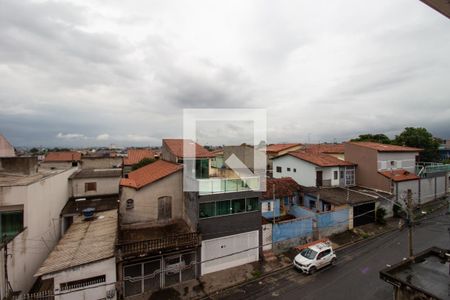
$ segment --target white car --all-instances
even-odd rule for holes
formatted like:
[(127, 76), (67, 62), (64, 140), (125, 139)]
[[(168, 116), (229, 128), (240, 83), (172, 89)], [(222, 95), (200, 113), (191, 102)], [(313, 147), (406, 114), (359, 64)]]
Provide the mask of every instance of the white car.
[(301, 248), (300, 252), (294, 259), (293, 263), (296, 268), (307, 274), (312, 274), (319, 269), (326, 266), (331, 264), (334, 265), (337, 258), (332, 249), (331, 242), (327, 241), (317, 241), (319, 242), (309, 244), (305, 247)]

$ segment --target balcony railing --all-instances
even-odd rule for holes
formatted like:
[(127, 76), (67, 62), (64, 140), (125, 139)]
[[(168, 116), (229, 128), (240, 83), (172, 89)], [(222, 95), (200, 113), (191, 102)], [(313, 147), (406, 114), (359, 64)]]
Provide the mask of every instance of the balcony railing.
[(255, 190), (260, 190), (260, 176), (253, 176), (251, 177), (246, 177), (234, 179), (226, 178), (215, 178), (201, 179), (197, 179), (199, 192), (200, 195), (213, 194), (232, 192), (237, 192)]
[(159, 239), (147, 240), (125, 243), (120, 243), (117, 247), (122, 257), (136, 256), (149, 255), (147, 254), (157, 253), (161, 251), (166, 251), (182, 249), (194, 247), (198, 246), (200, 243), (200, 238), (199, 234), (195, 232), (180, 234), (179, 235), (163, 237)]
[(416, 174), (419, 176), (426, 176), (426, 174), (436, 173), (443, 172), (450, 172), (450, 164), (435, 163), (429, 162), (425, 162), (416, 165)]

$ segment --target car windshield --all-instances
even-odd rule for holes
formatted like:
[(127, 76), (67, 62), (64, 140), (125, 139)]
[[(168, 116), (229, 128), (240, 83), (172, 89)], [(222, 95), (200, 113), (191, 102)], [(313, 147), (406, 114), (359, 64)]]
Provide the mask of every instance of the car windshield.
[(303, 250), (302, 249), (301, 254), (302, 256), (308, 259), (314, 259), (317, 254), (317, 252), (309, 248), (307, 248)]

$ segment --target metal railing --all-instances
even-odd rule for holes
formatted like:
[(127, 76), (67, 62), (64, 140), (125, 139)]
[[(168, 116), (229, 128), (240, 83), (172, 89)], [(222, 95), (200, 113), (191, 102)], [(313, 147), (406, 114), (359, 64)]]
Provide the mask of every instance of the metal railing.
[(450, 164), (446, 164), (430, 162), (423, 162), (416, 165), (416, 174), (419, 176), (426, 176), (426, 174), (435, 173), (446, 172), (450, 172)]
[(119, 250), (122, 257), (151, 254), (157, 252), (164, 250), (178, 249), (183, 248), (188, 248), (198, 246), (200, 242), (200, 238), (199, 234), (195, 232), (181, 234), (173, 236), (168, 236), (158, 239), (146, 240), (133, 242), (123, 243), (117, 245), (117, 249)]

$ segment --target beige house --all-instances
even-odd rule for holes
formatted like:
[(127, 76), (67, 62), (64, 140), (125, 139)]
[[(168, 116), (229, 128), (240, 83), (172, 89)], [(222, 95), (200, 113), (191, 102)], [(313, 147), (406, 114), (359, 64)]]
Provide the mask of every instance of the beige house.
[[(7, 236), (0, 251), (0, 263), (2, 267), (0, 273), (0, 296), (1, 300), (12, 293), (27, 293), (35, 281), (34, 274), (56, 244), (60, 236), (59, 232), (60, 222), (59, 215), (69, 196), (68, 179), (77, 168), (63, 169), (37, 169), (37, 158), (25, 157), (0, 158), (0, 236)], [(8, 270), (8, 282), (6, 282), (4, 270), (5, 262)]]
[(71, 197), (77, 198), (82, 197), (109, 195), (113, 194), (118, 195), (119, 191), (119, 184), (121, 177), (122, 173), (122, 169), (81, 169), (76, 172), (70, 176), (69, 180), (71, 191)]
[[(184, 200), (182, 164), (159, 160), (129, 173), (120, 182), (119, 226), (118, 251), (118, 280), (123, 283), (119, 289), (119, 294), (125, 298), (150, 293), (158, 289), (167, 287), (198, 277), (197, 261), (200, 244), (200, 237), (196, 231), (196, 227), (188, 214), (186, 205), (194, 205)], [(160, 271), (171, 269), (169, 273)], [(156, 273), (161, 275), (149, 277)], [(146, 275), (151, 279), (144, 279)]]

